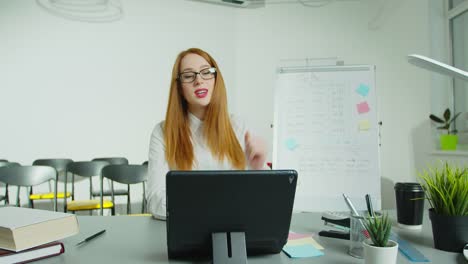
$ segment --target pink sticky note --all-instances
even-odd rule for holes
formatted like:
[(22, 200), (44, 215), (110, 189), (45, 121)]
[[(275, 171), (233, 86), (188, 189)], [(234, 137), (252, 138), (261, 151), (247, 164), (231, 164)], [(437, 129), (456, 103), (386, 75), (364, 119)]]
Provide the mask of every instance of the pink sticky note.
[(300, 239), (302, 238), (311, 237), (311, 235), (309, 234), (304, 234), (294, 233), (290, 232), (288, 236), (288, 240)]
[(370, 111), (368, 103), (365, 101), (363, 102), (362, 102), (358, 104), (357, 105), (357, 110), (359, 114), (361, 114), (366, 113)]

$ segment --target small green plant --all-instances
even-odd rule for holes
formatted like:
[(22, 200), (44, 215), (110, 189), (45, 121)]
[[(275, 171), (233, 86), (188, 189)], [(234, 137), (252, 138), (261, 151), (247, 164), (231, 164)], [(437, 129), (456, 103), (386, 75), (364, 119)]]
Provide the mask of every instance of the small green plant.
[(372, 241), (374, 246), (379, 247), (386, 247), (388, 243), (389, 238), (391, 231), (391, 225), (392, 227), (391, 221), (388, 217), (388, 214), (384, 214), (380, 217), (367, 217), (366, 221), (364, 221), (364, 225), (368, 232), (369, 236)]
[(461, 112), (458, 113), (453, 116), (453, 118), (451, 118), (451, 113), (449, 108), (448, 108), (444, 111), (443, 116), (443, 118), (441, 118), (432, 114), (430, 114), (429, 118), (433, 121), (439, 124), (443, 124), (436, 129), (447, 130), (447, 134), (456, 134), (457, 132), (457, 130), (450, 130), (450, 127), (452, 124), (461, 113)]
[(421, 184), (425, 192), (425, 195), (431, 206), (437, 214), (453, 216), (464, 216), (468, 215), (468, 172), (466, 167), (462, 168), (456, 166), (452, 166), (447, 162), (445, 162), (442, 168), (430, 167), (417, 175), (422, 180)]

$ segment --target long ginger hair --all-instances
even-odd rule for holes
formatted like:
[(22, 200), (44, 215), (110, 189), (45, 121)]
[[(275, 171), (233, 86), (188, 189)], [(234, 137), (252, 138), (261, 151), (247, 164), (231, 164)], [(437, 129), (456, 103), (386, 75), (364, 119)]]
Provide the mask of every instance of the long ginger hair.
[(165, 157), (168, 163), (170, 169), (187, 170), (191, 170), (195, 160), (188, 115), (188, 104), (183, 95), (181, 83), (177, 80), (180, 70), (181, 60), (188, 54), (196, 54), (204, 58), (211, 66), (216, 68), (216, 73), (214, 87), (210, 102), (205, 113), (203, 136), (212, 154), (220, 161), (227, 159), (236, 169), (243, 169), (247, 166), (244, 153), (232, 127), (227, 107), (227, 100), (225, 84), (220, 70), (215, 60), (206, 52), (197, 48), (191, 48), (180, 53), (177, 57), (173, 67), (169, 98), (165, 120), (163, 129), (166, 148), (165, 153)]

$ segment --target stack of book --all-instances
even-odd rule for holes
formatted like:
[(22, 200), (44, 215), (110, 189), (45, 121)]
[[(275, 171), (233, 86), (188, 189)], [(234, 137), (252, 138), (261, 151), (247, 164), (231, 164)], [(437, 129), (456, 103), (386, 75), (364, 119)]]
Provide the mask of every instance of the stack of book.
[(0, 264), (5, 263), (25, 263), (62, 254), (64, 251), (64, 244), (58, 240), (77, 234), (79, 231), (76, 215), (57, 212), (34, 209), (13, 207), (4, 207), (0, 209)]

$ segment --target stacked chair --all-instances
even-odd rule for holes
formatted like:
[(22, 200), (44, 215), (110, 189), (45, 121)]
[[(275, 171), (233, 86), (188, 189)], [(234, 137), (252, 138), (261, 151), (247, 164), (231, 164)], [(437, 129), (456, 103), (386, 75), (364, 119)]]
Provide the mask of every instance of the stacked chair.
[[(0, 182), (10, 185), (18, 186), (18, 189), (16, 201), (16, 206), (20, 206), (20, 191), (19, 187), (30, 187), (41, 184), (45, 182), (49, 182), (51, 180), (55, 181), (54, 188), (54, 203), (54, 211), (58, 210), (57, 209), (57, 184), (58, 176), (57, 172), (54, 168), (47, 166), (20, 166), (17, 163), (12, 165), (0, 167)], [(30, 207), (31, 205), (31, 199), (30, 201)]]
[[(71, 179), (72, 183), (72, 187), (71, 194), (72, 201), (69, 202), (65, 196), (64, 200), (65, 208), (64, 212), (70, 211), (72, 212), (88, 210), (92, 213), (92, 210), (105, 209), (110, 209), (113, 216), (115, 213), (115, 211), (113, 202), (106, 200), (101, 201), (97, 199), (81, 200), (75, 200), (75, 178), (77, 175), (83, 177), (89, 178), (90, 186), (90, 198), (92, 198), (92, 177), (97, 176), (101, 176), (101, 172), (103, 168), (109, 165), (110, 163), (106, 161), (82, 161), (78, 162), (72, 162), (67, 165), (66, 174), (71, 173), (72, 175)], [(67, 191), (67, 177), (65, 177), (65, 194)]]
[[(127, 214), (131, 213), (130, 212), (130, 203), (131, 205), (130, 196), (130, 184), (127, 184), (126, 189), (115, 189), (114, 185), (114, 181), (111, 180), (111, 184), (110, 188), (111, 190), (104, 190), (102, 184), (100, 190), (95, 190), (91, 187), (92, 188), (91, 193), (92, 198), (101, 196), (101, 191), (103, 191), (102, 195), (110, 197), (111, 195), (116, 196), (126, 196), (127, 200)], [(123, 157), (102, 157), (98, 158), (94, 158), (93, 161), (105, 161), (109, 162), (110, 165), (128, 165), (129, 163), (127, 158)], [(112, 200), (114, 203), (115, 201), (114, 197), (113, 196)], [(113, 190), (113, 195), (110, 191)]]
[[(147, 167), (143, 165), (109, 165), (104, 167), (102, 171), (101, 184), (101, 215), (102, 215), (105, 202), (103, 198), (104, 197), (103, 186), (103, 180), (106, 178), (119, 183), (126, 184), (129, 186), (132, 184), (137, 184), (141, 183), (143, 188), (142, 207), (141, 212), (144, 213), (146, 209), (145, 185), (147, 178)], [(114, 190), (112, 186), (110, 191), (112, 199), (113, 204), (115, 204), (114, 197)], [(130, 205), (128, 202), (127, 207), (127, 214), (131, 213), (130, 212)]]
[[(5, 195), (0, 195), (0, 201), (4, 201), (4, 205), (10, 203), (8, 187), (17, 186), (16, 206), (20, 206), (20, 195), (21, 187), (28, 188), (29, 207), (34, 208), (34, 202), (40, 200), (53, 200), (54, 210), (57, 210), (57, 199), (64, 199), (63, 212), (89, 211), (91, 215), (93, 210), (99, 210), (102, 216), (104, 209), (109, 209), (112, 215), (115, 215), (115, 196), (127, 196), (127, 214), (131, 214), (130, 189), (131, 185), (137, 184), (141, 184), (143, 193), (142, 197), (141, 214), (135, 214), (140, 215), (146, 212), (146, 204), (145, 186), (147, 179), (147, 169), (148, 161), (143, 162), (141, 165), (129, 165), (127, 159), (122, 157), (110, 157), (108, 158), (96, 158), (91, 161), (83, 161), (75, 162), (70, 159), (38, 159), (33, 162), (32, 166), (22, 166), (17, 163), (4, 160), (0, 160), (0, 182), (5, 184)], [(76, 191), (75, 184), (79, 176), (85, 178), (84, 185), (89, 178), (89, 200), (78, 199), (75, 195)], [(49, 182), (49, 192), (39, 193), (35, 186)], [(93, 177), (99, 176), (99, 191), (96, 185), (93, 187)], [(107, 191), (104, 187), (105, 180), (110, 182), (110, 187)], [(58, 183), (62, 184), (63, 177), (64, 190), (59, 192), (59, 188)], [(126, 189), (118, 189), (118, 184), (126, 185)], [(103, 199), (108, 196), (111, 199)], [(51, 186), (53, 181), (53, 191)], [(117, 183), (114, 188), (114, 182)], [(70, 186), (69, 182), (71, 182), (71, 191)]]
[[(73, 162), (73, 160), (69, 159), (38, 159), (33, 162), (33, 165), (36, 165), (49, 166), (55, 169), (58, 175), (65, 172), (68, 164)], [(31, 207), (34, 208), (34, 201), (39, 200), (44, 200), (55, 199), (54, 193), (50, 192), (46, 193), (33, 193), (33, 189), (31, 186), (29, 196)], [(57, 199), (66, 197), (67, 198), (71, 197), (71, 193), (67, 191), (66, 195), (65, 192), (57, 192)], [(67, 177), (66, 173), (64, 177)]]
[[(9, 198), (8, 185), (9, 184), (5, 183), (5, 195), (0, 195), (0, 201), (4, 201), (5, 206), (6, 205), (9, 204)], [(6, 167), (21, 166), (17, 163), (13, 162), (9, 162), (6, 160), (0, 160), (0, 168), (2, 167)], [(18, 193), (19, 191), (19, 186), (18, 188)]]

